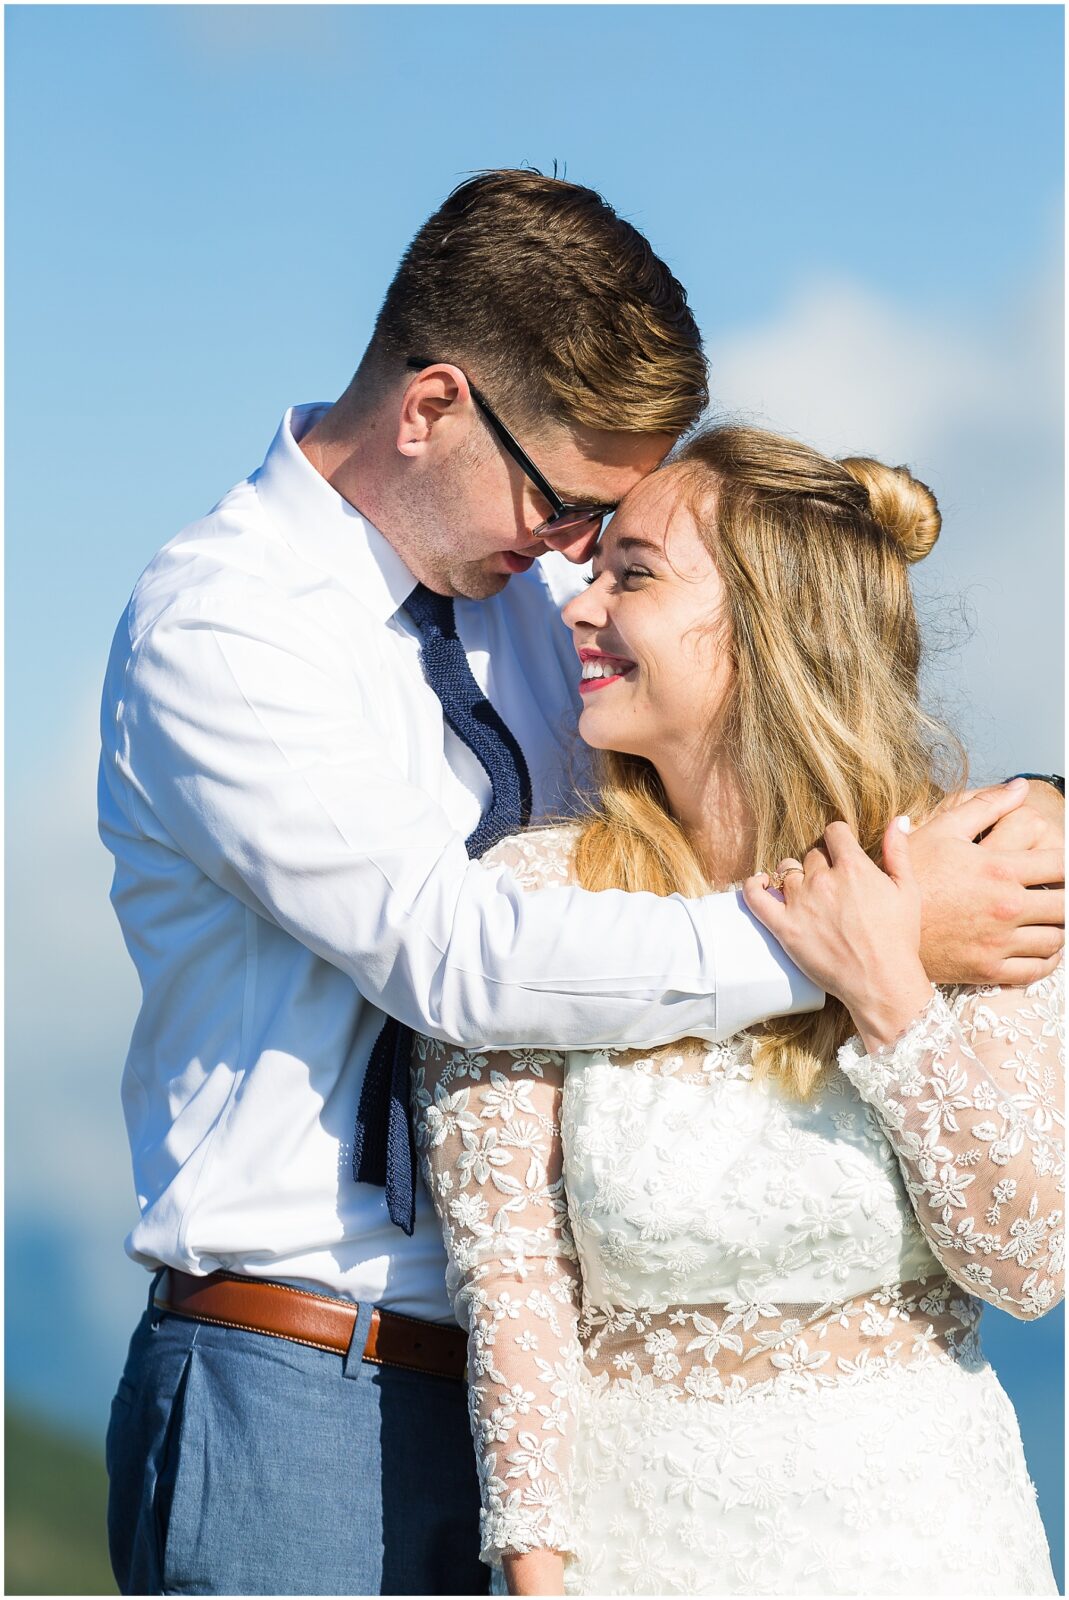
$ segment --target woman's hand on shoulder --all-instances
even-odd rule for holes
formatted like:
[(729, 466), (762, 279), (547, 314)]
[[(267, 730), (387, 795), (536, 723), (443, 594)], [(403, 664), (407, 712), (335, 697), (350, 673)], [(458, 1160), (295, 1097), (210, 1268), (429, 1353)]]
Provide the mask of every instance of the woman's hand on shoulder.
[(848, 1006), (868, 1051), (890, 1044), (929, 1003), (933, 991), (920, 960), (921, 895), (910, 861), (907, 837), (909, 819), (896, 817), (884, 834), (883, 848), (884, 871), (870, 860), (845, 822), (834, 822), (825, 830), (822, 847), (809, 851), (803, 862), (785, 861), (777, 865), (777, 886), (767, 872), (747, 879), (742, 891), (748, 907), (805, 973)]

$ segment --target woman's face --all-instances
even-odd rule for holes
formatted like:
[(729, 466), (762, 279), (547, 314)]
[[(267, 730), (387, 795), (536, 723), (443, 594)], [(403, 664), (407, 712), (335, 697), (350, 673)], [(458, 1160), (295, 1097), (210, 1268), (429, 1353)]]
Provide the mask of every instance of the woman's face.
[(562, 610), (582, 666), (580, 735), (588, 745), (644, 756), (663, 772), (664, 765), (688, 768), (705, 752), (729, 693), (733, 676), (721, 579), (682, 495), (683, 477), (679, 469), (667, 468), (648, 477), (626, 496), (604, 533), (593, 558), (593, 582)]

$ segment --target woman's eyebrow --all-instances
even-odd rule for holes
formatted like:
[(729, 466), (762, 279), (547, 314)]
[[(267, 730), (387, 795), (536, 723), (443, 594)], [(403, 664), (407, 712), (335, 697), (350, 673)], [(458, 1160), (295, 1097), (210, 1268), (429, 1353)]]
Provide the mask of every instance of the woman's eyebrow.
[[(622, 536), (615, 540), (615, 549), (622, 551), (629, 549), (638, 549), (648, 551), (664, 560), (664, 552), (661, 544), (635, 536)], [(605, 555), (604, 535), (596, 547), (592, 557), (592, 571), (599, 558)]]
[(659, 544), (634, 536), (625, 536), (618, 539), (617, 543), (619, 547), (630, 547), (644, 549), (658, 555), (663, 555), (663, 549)]

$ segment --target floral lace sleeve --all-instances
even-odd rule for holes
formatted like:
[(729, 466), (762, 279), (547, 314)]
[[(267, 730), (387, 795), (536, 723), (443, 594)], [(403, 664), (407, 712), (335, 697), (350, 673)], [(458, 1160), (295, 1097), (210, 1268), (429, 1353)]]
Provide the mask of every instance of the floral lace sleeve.
[[(543, 1548), (571, 1550), (568, 1509), (570, 1445), (582, 1358), (578, 1335), (578, 1271), (563, 1189), (560, 1115), (565, 1058), (554, 1050), (522, 1049), (479, 1053), (417, 1036), (413, 1059), (413, 1113), (422, 1174), (441, 1220), (448, 1257), (447, 1282), (457, 1318), (469, 1331), (469, 1403), (481, 1492), (481, 1557), (498, 1566), (503, 1553)], [(483, 860), (490, 866), (507, 864), (531, 887), (567, 881), (565, 858), (557, 833), (541, 851), (538, 833), (498, 846)]]
[(1064, 1250), (1064, 968), (1023, 990), (992, 988), (935, 992), (928, 1008), (892, 1046), (868, 1056), (856, 1037), (839, 1052), (840, 1068), (874, 1109), (897, 1156), (916, 1215), (930, 1245), (951, 1278), (977, 1296), (1023, 1320), (1038, 1317), (1061, 1299)]

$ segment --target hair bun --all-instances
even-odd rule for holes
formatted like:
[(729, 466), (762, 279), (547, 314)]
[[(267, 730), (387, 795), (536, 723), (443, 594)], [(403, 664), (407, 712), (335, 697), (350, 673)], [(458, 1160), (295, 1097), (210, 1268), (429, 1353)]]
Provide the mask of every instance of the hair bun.
[(906, 562), (914, 563), (928, 555), (937, 540), (941, 526), (941, 516), (936, 499), (929, 487), (913, 476), (906, 466), (891, 467), (870, 458), (847, 458), (839, 463), (868, 492), (872, 519), (899, 545)]

